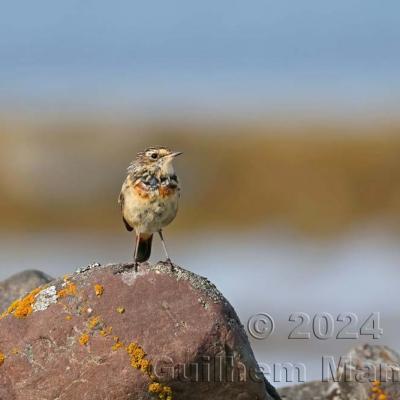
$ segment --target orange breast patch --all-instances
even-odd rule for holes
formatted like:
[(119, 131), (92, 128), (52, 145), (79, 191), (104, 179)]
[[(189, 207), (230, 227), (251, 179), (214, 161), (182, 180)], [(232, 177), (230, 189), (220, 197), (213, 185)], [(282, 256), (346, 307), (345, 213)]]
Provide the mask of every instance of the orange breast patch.
[(163, 197), (167, 197), (173, 194), (174, 194), (175, 190), (176, 190), (175, 188), (171, 188), (167, 186), (161, 186), (159, 189), (160, 196)]
[(149, 192), (147, 187), (140, 181), (138, 181), (134, 186), (134, 190), (140, 197), (145, 198), (149, 198)]

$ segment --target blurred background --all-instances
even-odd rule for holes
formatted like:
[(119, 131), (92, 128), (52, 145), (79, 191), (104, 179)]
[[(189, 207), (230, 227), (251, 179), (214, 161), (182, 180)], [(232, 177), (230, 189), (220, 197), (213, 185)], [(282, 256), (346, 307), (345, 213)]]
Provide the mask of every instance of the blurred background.
[[(0, 280), (24, 269), (38, 268), (55, 277), (96, 261), (102, 263), (131, 260), (133, 238), (122, 225), (117, 199), (126, 168), (137, 152), (150, 145), (165, 145), (185, 153), (176, 163), (183, 189), (179, 216), (165, 233), (173, 261), (213, 280), (235, 307), (244, 325), (251, 314), (267, 312), (275, 319), (275, 332), (266, 340), (251, 339), (258, 360), (269, 365), (281, 362), (304, 363), (308, 380), (321, 378), (321, 356), (339, 356), (356, 344), (367, 340), (400, 348), (397, 332), (400, 327), (397, 308), (400, 297), (396, 278), (400, 262), (400, 115), (400, 6), (398, 2), (305, 0), (301, 2), (179, 1), (35, 1), (3, 3), (0, 24)], [(360, 317), (359, 326), (373, 311), (381, 314), (382, 339), (338, 340), (288, 340), (288, 334), (297, 324), (288, 321), (290, 314), (299, 310), (309, 314), (354, 312)], [(155, 240), (153, 262), (162, 257), (159, 243)]]

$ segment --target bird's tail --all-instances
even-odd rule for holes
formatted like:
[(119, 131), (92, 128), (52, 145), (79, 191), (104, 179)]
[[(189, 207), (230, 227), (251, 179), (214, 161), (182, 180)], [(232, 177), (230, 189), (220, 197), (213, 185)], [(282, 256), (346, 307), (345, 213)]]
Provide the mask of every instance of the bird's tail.
[(152, 234), (148, 236), (139, 236), (139, 241), (137, 253), (136, 257), (136, 261), (141, 262), (147, 261), (150, 258), (152, 245), (153, 234)]

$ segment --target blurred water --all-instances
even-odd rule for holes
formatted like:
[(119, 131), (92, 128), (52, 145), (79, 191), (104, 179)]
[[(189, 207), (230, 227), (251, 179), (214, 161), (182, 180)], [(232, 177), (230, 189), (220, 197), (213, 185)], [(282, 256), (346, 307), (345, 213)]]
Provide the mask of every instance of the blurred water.
[[(258, 361), (270, 365), (281, 362), (303, 362), (306, 367), (306, 380), (321, 379), (321, 359), (323, 355), (339, 356), (347, 352), (350, 347), (366, 341), (388, 345), (399, 351), (398, 332), (400, 325), (397, 308), (400, 298), (397, 276), (400, 259), (400, 250), (395, 236), (373, 229), (353, 233), (335, 240), (319, 241), (306, 240), (291, 234), (261, 231), (244, 234), (220, 233), (194, 234), (190, 237), (167, 233), (168, 246), (175, 262), (212, 280), (234, 306), (244, 324), (251, 315), (261, 312), (269, 313), (275, 321), (275, 331), (267, 340), (251, 339)], [(41, 269), (51, 275), (58, 276), (95, 261), (102, 263), (129, 260), (131, 256), (131, 236), (122, 232), (114, 235), (102, 234), (68, 234), (54, 233), (17, 235), (5, 234), (0, 235), (0, 279), (27, 268)], [(319, 339), (301, 340), (288, 340), (288, 334), (296, 325), (288, 320), (290, 314), (299, 311), (307, 312), (311, 317), (317, 313), (328, 312), (335, 318), (339, 313), (348, 312), (356, 313), (360, 320), (358, 326), (373, 312), (379, 312), (381, 316), (382, 338), (377, 340), (362, 337), (358, 340)], [(153, 260), (163, 257), (156, 239)], [(276, 386), (283, 386), (286, 382), (276, 382)]]

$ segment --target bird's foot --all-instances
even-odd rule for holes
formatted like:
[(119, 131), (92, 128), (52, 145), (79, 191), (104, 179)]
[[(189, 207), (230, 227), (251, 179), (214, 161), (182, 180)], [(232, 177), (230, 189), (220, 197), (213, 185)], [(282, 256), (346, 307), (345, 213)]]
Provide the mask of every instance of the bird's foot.
[(136, 272), (138, 272), (138, 267), (139, 263), (137, 262), (127, 264), (119, 265), (117, 269), (114, 273), (117, 274), (122, 273), (133, 270)]
[(169, 265), (171, 269), (171, 271), (174, 271), (175, 268), (173, 262), (172, 264), (172, 260), (169, 258), (167, 258), (164, 262), (164, 263)]

